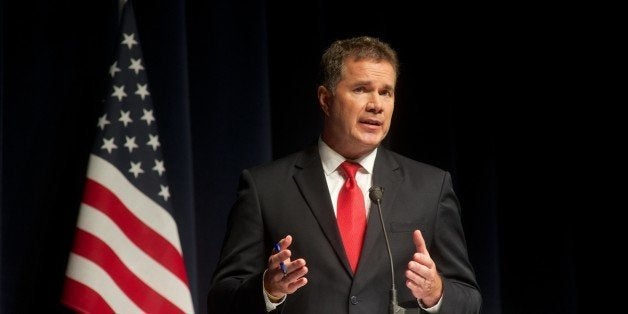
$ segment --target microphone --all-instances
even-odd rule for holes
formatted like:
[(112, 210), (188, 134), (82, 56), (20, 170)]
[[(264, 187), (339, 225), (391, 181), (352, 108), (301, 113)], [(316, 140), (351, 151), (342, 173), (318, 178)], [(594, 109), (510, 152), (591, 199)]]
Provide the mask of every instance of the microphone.
[(397, 297), (397, 293), (395, 283), (395, 278), (394, 265), (392, 256), (391, 249), (383, 218), (381, 207), (381, 203), (383, 196), (384, 188), (379, 186), (374, 186), (369, 189), (369, 198), (377, 204), (378, 212), (387, 249), (388, 253), (391, 273), (391, 283), (390, 296), (391, 300), (389, 308), (389, 314), (415, 313), (419, 313), (419, 309), (406, 309), (398, 305)]

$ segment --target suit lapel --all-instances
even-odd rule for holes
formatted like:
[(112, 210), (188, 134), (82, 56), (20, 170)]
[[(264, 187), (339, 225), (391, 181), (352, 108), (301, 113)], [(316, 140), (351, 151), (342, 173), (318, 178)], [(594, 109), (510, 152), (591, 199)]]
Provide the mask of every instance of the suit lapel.
[[(383, 197), (381, 203), (382, 216), (385, 223), (389, 221), (388, 218), (393, 210), (396, 196), (399, 186), (403, 179), (402, 172), (399, 165), (388, 150), (381, 147), (378, 150), (373, 171), (373, 186), (379, 186), (384, 188)], [(375, 259), (373, 263), (380, 263), (381, 258), (385, 252), (385, 246), (381, 249), (374, 249), (375, 244), (379, 242), (384, 243), (377, 205), (374, 201), (370, 208), (365, 240), (362, 251), (360, 262), (366, 269), (365, 271), (371, 268), (369, 264), (370, 259)], [(386, 231), (391, 232), (388, 228)]]
[(335, 216), (329, 194), (317, 146), (315, 145), (304, 151), (301, 157), (295, 164), (295, 170), (294, 179), (305, 200), (316, 218), (325, 236), (334, 250), (337, 256), (349, 274), (352, 274), (339, 233)]
[(383, 218), (384, 216), (384, 221), (388, 221), (387, 219), (393, 210), (393, 205), (395, 201), (399, 187), (403, 179), (402, 169), (393, 156), (391, 152), (383, 148), (380, 148), (377, 155), (373, 173), (373, 184), (376, 186), (380, 186), (384, 188), (384, 191), (381, 203)]

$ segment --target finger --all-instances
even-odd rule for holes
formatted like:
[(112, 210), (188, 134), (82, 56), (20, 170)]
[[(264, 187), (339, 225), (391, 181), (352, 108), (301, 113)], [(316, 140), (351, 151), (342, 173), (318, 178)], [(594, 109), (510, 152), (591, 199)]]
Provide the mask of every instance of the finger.
[(429, 268), (434, 268), (435, 264), (434, 262), (428, 254), (418, 253), (414, 253), (413, 256), (412, 261), (414, 261)]
[(426, 246), (425, 241), (420, 230), (415, 230), (413, 233), (413, 241), (415, 245), (416, 249), (416, 252), (425, 254), (429, 255), (429, 253)]
[(292, 283), (298, 280), (304, 276), (308, 273), (308, 268), (304, 266), (303, 266), (289, 273), (283, 278), (284, 282), (291, 283)]
[(291, 245), (292, 241), (292, 237), (288, 234), (287, 236), (283, 238), (277, 243), (273, 249), (272, 254), (271, 256), (276, 255), (277, 257), (280, 261), (284, 261), (290, 257), (290, 255), (286, 256), (287, 255), (283, 254), (278, 255), (278, 253), (282, 253), (287, 250), (287, 248)]
[(424, 289), (418, 284), (417, 283), (410, 280), (406, 280), (406, 284), (407, 288), (409, 288), (412, 294), (415, 298), (420, 299), (424, 297), (425, 293)]
[(413, 271), (409, 270), (406, 270), (405, 275), (406, 279), (418, 285), (420, 283), (424, 281), (425, 279), (417, 273)]
[(300, 278), (296, 281), (292, 283), (289, 284), (287, 288), (287, 293), (290, 294), (294, 293), (295, 291), (304, 286), (308, 283), (308, 282), (307, 278), (303, 277), (301, 278)]
[(408, 278), (406, 280), (406, 286), (409, 288), (414, 292), (422, 292), (423, 290), (423, 289), (420, 284), (415, 281)]
[[(309, 271), (307, 267), (303, 266), (295, 270), (287, 275), (283, 276), (278, 280), (274, 283), (273, 283), (282, 294), (290, 294), (294, 292), (298, 289), (303, 286), (309, 281), (304, 277)], [(301, 258), (300, 263), (306, 263)]]
[(281, 280), (284, 275), (284, 273), (280, 265), (282, 263), (287, 264), (290, 260), (291, 254), (291, 250), (281, 250), (281, 252), (270, 255), (268, 259), (268, 264), (267, 268), (270, 273), (269, 275), (272, 276), (273, 281), (277, 281)]
[(291, 262), (286, 262), (285, 264), (287, 271), (288, 275), (289, 274), (298, 270), (306, 265), (306, 261), (303, 259), (301, 258)]
[(269, 266), (272, 266), (272, 268), (279, 266), (279, 263), (289, 261), (289, 260), (291, 256), (291, 251), (289, 250), (281, 250), (280, 252), (276, 253), (270, 255), (269, 258), (268, 263), (269, 261)]
[[(272, 251), (271, 256), (271, 257), (275, 256), (281, 260), (279, 261), (283, 261), (290, 257), (289, 256), (288, 254), (287, 258), (285, 254), (279, 254), (284, 252), (290, 246), (292, 242), (292, 238), (291, 235), (287, 235), (287, 236), (281, 239), (275, 246)], [(270, 260), (269, 258), (269, 262), (270, 264)]]
[[(410, 261), (408, 264), (408, 268), (407, 270), (411, 272), (424, 279), (426, 279), (430, 277), (431, 271), (429, 268), (424, 265), (418, 263), (414, 261)], [(419, 282), (421, 281), (416, 281)]]
[(291, 235), (287, 235), (287, 236), (280, 240), (279, 243), (282, 250), (285, 249), (286, 249), (291, 245), (292, 241), (292, 237)]

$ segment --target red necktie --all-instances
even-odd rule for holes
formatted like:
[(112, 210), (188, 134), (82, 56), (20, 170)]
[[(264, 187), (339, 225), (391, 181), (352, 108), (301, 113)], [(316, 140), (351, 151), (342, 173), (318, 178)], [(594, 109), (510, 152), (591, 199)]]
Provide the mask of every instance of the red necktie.
[(361, 190), (357, 184), (355, 177), (356, 172), (361, 166), (356, 163), (345, 161), (340, 166), (343, 170), (345, 174), (345, 182), (338, 195), (337, 210), (337, 221), (345, 250), (351, 267), (355, 274), (362, 248), (366, 223), (366, 216), (364, 198)]

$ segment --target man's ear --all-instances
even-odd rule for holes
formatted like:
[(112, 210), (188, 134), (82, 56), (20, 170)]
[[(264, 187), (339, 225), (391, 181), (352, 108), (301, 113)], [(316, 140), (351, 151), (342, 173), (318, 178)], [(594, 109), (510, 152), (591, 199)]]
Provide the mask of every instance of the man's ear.
[(321, 85), (321, 86), (318, 87), (317, 93), (319, 104), (325, 115), (325, 116), (329, 116), (330, 114), (330, 107), (332, 100), (332, 95), (330, 91), (325, 87)]

